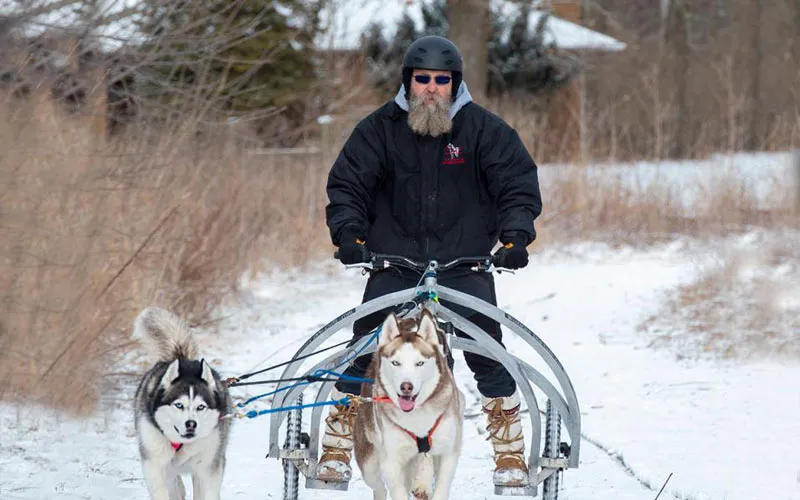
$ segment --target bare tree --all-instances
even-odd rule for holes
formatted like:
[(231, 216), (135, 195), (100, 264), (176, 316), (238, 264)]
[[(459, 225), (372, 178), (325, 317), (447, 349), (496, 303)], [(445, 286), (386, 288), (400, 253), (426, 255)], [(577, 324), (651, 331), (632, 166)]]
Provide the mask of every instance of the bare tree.
[(671, 149), (671, 157), (686, 157), (690, 152), (691, 130), (691, 119), (688, 98), (689, 74), (691, 54), (691, 49), (689, 33), (690, 25), (690, 19), (689, 6), (687, 0), (673, 0), (668, 3), (665, 19), (664, 40), (663, 45), (664, 51), (670, 71), (664, 73), (673, 75), (668, 84), (675, 90), (676, 136)]
[[(788, 0), (792, 17), (793, 30), (789, 31), (794, 35), (792, 36), (791, 55), (793, 61), (800, 61), (800, 0)], [(800, 68), (795, 66), (790, 84), (791, 89), (796, 89), (800, 83)], [(797, 119), (800, 120), (800, 113), (798, 113)]]
[(748, 103), (749, 111), (747, 119), (747, 131), (745, 148), (751, 151), (757, 150), (761, 144), (763, 133), (760, 120), (762, 114), (760, 110), (761, 98), (761, 71), (763, 56), (763, 51), (761, 41), (762, 0), (748, 0), (750, 13), (748, 17), (750, 21), (749, 31), (751, 36), (750, 41), (751, 67), (751, 79), (749, 87), (750, 94)]
[[(211, 128), (231, 117), (247, 121), (265, 142), (291, 145), (300, 138), (296, 132), (306, 119), (308, 107), (317, 104), (313, 101), (315, 66), (313, 38), (318, 25), (317, 0), (243, 0), (203, 2), (159, 0), (142, 0), (129, 6), (125, 0), (19, 0), (5, 22), (0, 22), (0, 32), (16, 31), (11, 38), (18, 48), (9, 56), (3, 56), (5, 44), (0, 44), (0, 64), (15, 58), (9, 71), (0, 67), (0, 87), (41, 88), (42, 72), (32, 74), (35, 68), (50, 66), (49, 78), (60, 83), (54, 89), (54, 97), (107, 92), (108, 132), (122, 129), (116, 125), (126, 122), (148, 120), (162, 124), (179, 123), (185, 128)], [(92, 76), (83, 79), (89, 73), (85, 61), (93, 59)], [(58, 50), (43, 46), (60, 44)], [(71, 60), (69, 70), (63, 63)]]
[(448, 38), (460, 48), (464, 62), (465, 80), (469, 81), (470, 91), (478, 100), (482, 100), (486, 94), (487, 85), (488, 39), (490, 30), (488, 25), (489, 13), (489, 0), (447, 0), (447, 16), (449, 25)]

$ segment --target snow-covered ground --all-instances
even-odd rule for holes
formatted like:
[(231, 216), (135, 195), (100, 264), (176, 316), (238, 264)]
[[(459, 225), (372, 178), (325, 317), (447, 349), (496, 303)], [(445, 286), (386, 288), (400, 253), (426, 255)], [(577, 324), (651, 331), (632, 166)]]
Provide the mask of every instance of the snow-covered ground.
[[(653, 499), (667, 478), (672, 475), (661, 498), (692, 499), (800, 499), (800, 364), (796, 361), (735, 361), (703, 358), (690, 360), (666, 348), (650, 348), (650, 334), (639, 326), (662, 309), (672, 290), (695, 279), (708, 263), (709, 243), (681, 241), (641, 251), (589, 243), (536, 251), (527, 269), (497, 276), (499, 305), (533, 329), (552, 349), (572, 379), (581, 407), (583, 431), (580, 468), (564, 472), (561, 498), (572, 500)], [(126, 380), (105, 400), (105, 409), (89, 420), (72, 421), (40, 408), (0, 405), (0, 496), (3, 500), (61, 498), (67, 499), (148, 498), (140, 471), (131, 415), (132, 380)], [(286, 360), (314, 330), (360, 301), (364, 279), (357, 270), (343, 270), (332, 260), (305, 271), (275, 273), (246, 284), (243, 300), (223, 311), (222, 335), (202, 335), (203, 350), (227, 377)], [(282, 470), (279, 461), (266, 458), (269, 417), (235, 420), (223, 498), (281, 498)], [(453, 498), (477, 499), (494, 498), (491, 483), (491, 451), (483, 433), (483, 418), (467, 419), (464, 451), (454, 486)], [(301, 491), (301, 498), (334, 500), (371, 497), (357, 472), (348, 492)], [(473, 405), (476, 399), (472, 379), (459, 354), (456, 367), (458, 380)], [(537, 363), (521, 340), (509, 337), (505, 341), (515, 354)], [(268, 390), (260, 387), (233, 390), (238, 398)], [(344, 330), (329, 343), (346, 339)], [(141, 359), (131, 364), (142, 368)]]
[[(796, 192), (800, 193), (800, 172), (793, 152), (758, 152), (758, 153), (716, 154), (704, 160), (667, 160), (655, 162), (644, 161), (627, 163), (613, 162), (593, 162), (582, 171), (591, 184), (627, 187), (634, 194), (666, 191), (665, 198), (676, 201), (685, 213), (680, 215), (690, 215), (706, 203), (714, 200), (713, 194), (725, 192), (724, 186), (731, 193), (738, 196), (745, 195), (757, 202), (760, 209), (771, 209), (778, 205), (785, 206), (786, 200), (775, 195)], [(545, 186), (561, 177), (575, 175), (575, 170), (561, 164), (542, 165), (540, 176)]]

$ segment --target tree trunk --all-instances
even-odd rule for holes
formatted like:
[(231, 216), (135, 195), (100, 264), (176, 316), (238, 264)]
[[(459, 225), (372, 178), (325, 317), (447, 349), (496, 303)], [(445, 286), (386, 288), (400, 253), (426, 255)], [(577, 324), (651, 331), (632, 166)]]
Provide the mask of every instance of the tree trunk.
[(488, 35), (488, 14), (489, 0), (447, 0), (448, 37), (460, 50), (464, 64), (464, 80), (468, 85), (471, 93), (477, 102), (481, 102), (486, 95), (488, 50), (487, 51)]
[(675, 135), (672, 145), (670, 156), (674, 158), (684, 158), (689, 156), (692, 137), (692, 122), (689, 108), (688, 95), (690, 60), (691, 56), (689, 16), (689, 9), (686, 0), (673, 0), (669, 2), (664, 33), (664, 46), (669, 59), (669, 71), (664, 74), (672, 73), (672, 82), (676, 93), (675, 106)]
[[(557, 139), (557, 161), (572, 162), (579, 160), (585, 153), (583, 139), (585, 135), (583, 130), (584, 124), (583, 107), (585, 75), (581, 74), (566, 86), (557, 90), (551, 103), (548, 115), (548, 128), (551, 136)], [(552, 14), (556, 17), (580, 25), (582, 20), (581, 2), (577, 0), (562, 0), (552, 4)]]
[(752, 62), (749, 71), (751, 77), (749, 103), (748, 130), (745, 147), (748, 151), (757, 151), (762, 145), (763, 134), (760, 123), (761, 114), (760, 110), (761, 106), (761, 68), (763, 57), (761, 42), (761, 21), (762, 5), (761, 0), (750, 0), (751, 4), (751, 21), (750, 25)]
[(789, 8), (793, 22), (794, 34), (791, 46), (793, 60), (797, 65), (798, 57), (800, 54), (800, 36), (800, 0), (788, 0)]
[[(797, 89), (800, 84), (800, 0), (792, 0), (794, 25), (794, 34), (792, 42), (792, 53), (793, 68), (792, 79), (790, 83), (792, 89)], [(797, 103), (800, 99), (800, 94), (793, 92), (794, 102)], [(797, 133), (797, 129), (795, 129), (795, 133)], [(798, 167), (800, 169), (800, 163)]]

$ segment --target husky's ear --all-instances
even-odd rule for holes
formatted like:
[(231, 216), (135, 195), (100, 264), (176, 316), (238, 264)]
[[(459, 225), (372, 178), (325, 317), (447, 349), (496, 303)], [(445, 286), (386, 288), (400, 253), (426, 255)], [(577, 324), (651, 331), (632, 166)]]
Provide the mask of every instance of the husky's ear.
[(179, 369), (180, 367), (179, 360), (175, 359), (169, 366), (167, 370), (162, 378), (162, 384), (165, 388), (170, 385), (179, 377), (180, 373)]
[(424, 309), (422, 313), (418, 330), (417, 335), (427, 342), (434, 346), (439, 346), (439, 342), (438, 331), (436, 321), (433, 315), (428, 309)]
[(379, 345), (382, 346), (387, 344), (400, 335), (400, 331), (396, 315), (394, 313), (390, 313), (384, 321), (381, 327), (381, 331), (379, 337)]
[(216, 384), (212, 371), (210, 367), (207, 362), (203, 359), (201, 360), (202, 370), (201, 378), (207, 383), (209, 387), (213, 388)]

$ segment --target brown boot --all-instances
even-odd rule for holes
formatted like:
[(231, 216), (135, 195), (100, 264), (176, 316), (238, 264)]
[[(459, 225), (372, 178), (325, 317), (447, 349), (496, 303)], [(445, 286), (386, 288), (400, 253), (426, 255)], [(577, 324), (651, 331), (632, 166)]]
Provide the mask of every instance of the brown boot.
[[(350, 464), (353, 446), (353, 440), (352, 431), (358, 409), (355, 403), (347, 406), (339, 405), (334, 405), (325, 420), (326, 430), (322, 440), (322, 447), (323, 453), (317, 466), (317, 479), (332, 482), (347, 482), (351, 479), (352, 471)], [(348, 395), (340, 392), (334, 388), (331, 395), (332, 400), (340, 399)]]
[(495, 486), (514, 487), (524, 487), (529, 485), (528, 469), (524, 454), (525, 450), (524, 438), (519, 415), (520, 405), (519, 395), (516, 393), (509, 397), (495, 398), (483, 398), (483, 410), (487, 415), (487, 430), (494, 449), (495, 470), (493, 476)]

